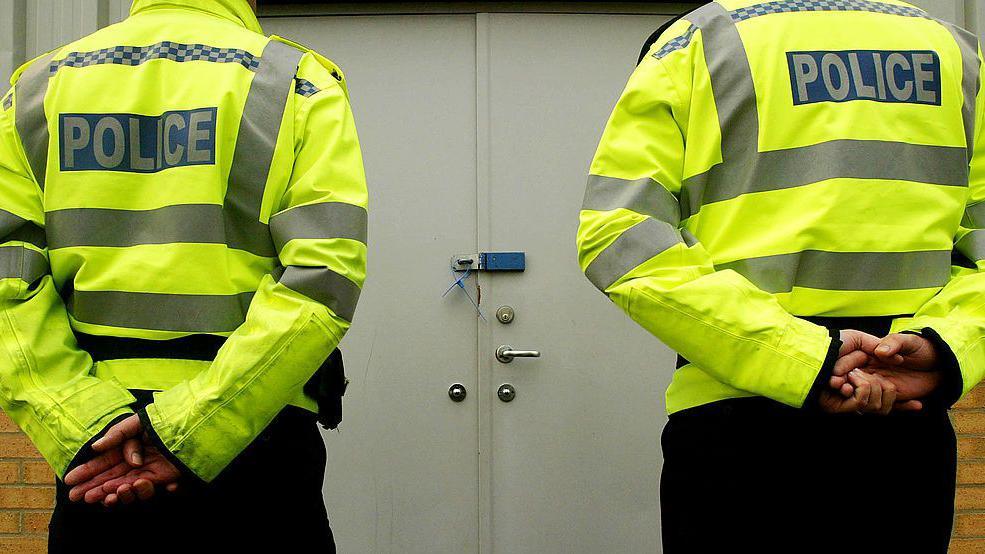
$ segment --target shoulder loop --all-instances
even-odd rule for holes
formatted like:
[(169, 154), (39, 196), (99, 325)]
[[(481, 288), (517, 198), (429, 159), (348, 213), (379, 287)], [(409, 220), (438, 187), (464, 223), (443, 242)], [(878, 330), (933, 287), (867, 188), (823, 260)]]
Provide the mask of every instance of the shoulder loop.
[(292, 40), (276, 35), (271, 35), (270, 39), (286, 44), (311, 55), (321, 65), (326, 68), (339, 83), (347, 99), (348, 99), (348, 92), (344, 74), (339, 66), (324, 56), (313, 50)]

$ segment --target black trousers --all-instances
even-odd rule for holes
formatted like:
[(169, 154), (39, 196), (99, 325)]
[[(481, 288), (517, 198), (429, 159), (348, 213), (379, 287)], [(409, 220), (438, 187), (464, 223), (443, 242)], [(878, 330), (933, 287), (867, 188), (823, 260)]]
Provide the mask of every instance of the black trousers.
[(662, 435), (664, 462), (661, 484), (662, 531), (665, 554), (734, 552), (779, 553), (864, 553), (900, 552), (925, 554), (946, 553), (952, 525), (956, 464), (956, 438), (945, 411), (885, 416), (836, 416), (806, 413), (760, 397), (719, 402), (672, 415)]
[(181, 482), (179, 491), (171, 494), (159, 490), (152, 501), (107, 509), (100, 504), (90, 505), (69, 502), (67, 486), (57, 481), (56, 505), (49, 528), (49, 553), (78, 553), (99, 551), (96, 546), (110, 546), (112, 551), (188, 553), (207, 552), (302, 552), (335, 553), (335, 545), (322, 496), (326, 451), (313, 413), (288, 406), (272, 423), (223, 473), (210, 484)]

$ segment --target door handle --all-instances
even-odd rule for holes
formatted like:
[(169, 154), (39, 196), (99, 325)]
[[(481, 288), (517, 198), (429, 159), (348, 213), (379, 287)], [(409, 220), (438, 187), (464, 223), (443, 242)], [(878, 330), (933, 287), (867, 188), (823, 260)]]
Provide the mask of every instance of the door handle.
[(512, 346), (506, 345), (501, 345), (496, 351), (496, 358), (502, 363), (508, 363), (512, 362), (514, 358), (520, 357), (525, 358), (538, 358), (542, 355), (539, 351), (531, 350), (514, 350)]

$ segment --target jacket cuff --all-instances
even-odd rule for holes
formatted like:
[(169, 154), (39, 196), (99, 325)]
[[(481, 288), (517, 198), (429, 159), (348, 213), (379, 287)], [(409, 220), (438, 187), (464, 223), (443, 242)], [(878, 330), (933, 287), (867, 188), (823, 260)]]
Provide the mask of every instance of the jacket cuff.
[(943, 379), (940, 385), (925, 401), (932, 406), (939, 406), (949, 410), (961, 397), (964, 385), (959, 363), (952, 349), (934, 329), (929, 327), (924, 327), (920, 332), (912, 331), (902, 331), (901, 333), (919, 335), (931, 342), (935, 348), (938, 364), (938, 369), (942, 374)]
[(154, 428), (147, 413), (146, 408), (142, 408), (137, 413), (143, 428), (150, 441), (162, 454), (162, 455), (180, 471), (182, 477), (199, 483), (205, 483), (183, 462), (168, 449)]
[(840, 329), (828, 329), (831, 340), (827, 353), (818, 374), (805, 399), (802, 409), (809, 411), (820, 411), (818, 400), (821, 394), (826, 388), (830, 387), (829, 381), (833, 374), (833, 369), (839, 357), (839, 353), (843, 343), (840, 339)]

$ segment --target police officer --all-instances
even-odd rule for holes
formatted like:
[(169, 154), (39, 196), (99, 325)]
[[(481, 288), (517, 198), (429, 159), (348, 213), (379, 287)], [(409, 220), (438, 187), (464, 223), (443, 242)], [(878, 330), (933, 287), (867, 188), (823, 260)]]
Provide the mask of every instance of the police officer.
[(135, 0), (129, 19), (34, 59), (16, 72), (0, 116), (0, 407), (26, 431), (60, 478), (74, 468), (66, 486), (60, 479), (50, 534), (51, 552), (91, 551), (110, 542), (133, 551), (261, 551), (268, 540), (292, 551), (300, 544), (335, 551), (322, 496), (325, 450), (315, 421), (319, 398), (305, 393), (325, 387), (306, 387), (348, 329), (365, 276), (367, 194), (361, 156), (342, 72), (322, 55), (279, 37), (265, 37), (247, 0)]
[(707, 4), (670, 25), (646, 51), (609, 120), (592, 166), (578, 233), (581, 266), (588, 278), (628, 315), (681, 355), (665, 398), (670, 420), (663, 433), (664, 461), (661, 490), (664, 552), (946, 552), (951, 528), (955, 477), (955, 438), (945, 410), (982, 379), (985, 368), (985, 152), (980, 138), (983, 126), (982, 61), (976, 37), (897, 0), (722, 0)]

